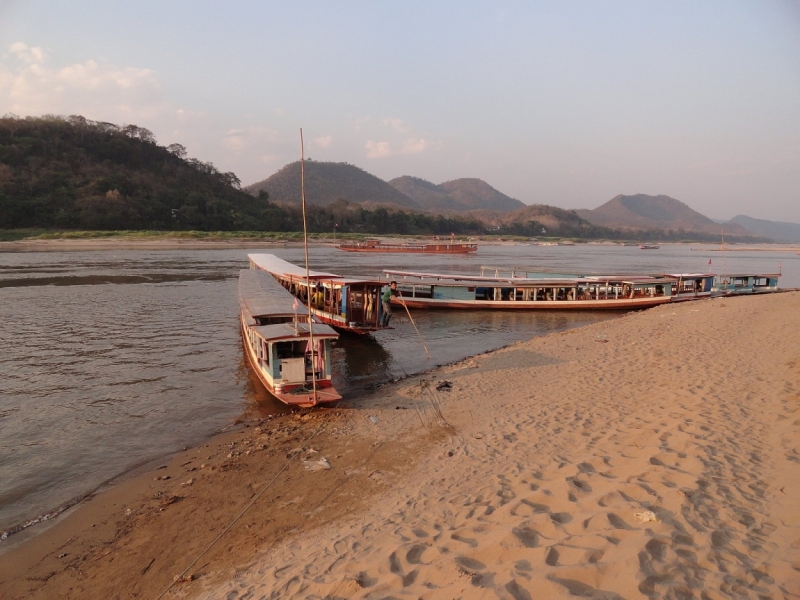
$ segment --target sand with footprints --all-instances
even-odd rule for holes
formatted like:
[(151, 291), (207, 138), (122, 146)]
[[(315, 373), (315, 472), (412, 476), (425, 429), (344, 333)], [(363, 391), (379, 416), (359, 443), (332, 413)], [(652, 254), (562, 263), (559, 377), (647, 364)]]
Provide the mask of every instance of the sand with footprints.
[[(25, 584), (20, 576), (0, 580), (11, 598), (59, 592), (64, 596), (155, 597), (171, 585), (164, 597), (243, 598), (567, 598), (799, 598), (800, 589), (800, 292), (768, 296), (711, 300), (663, 306), (567, 332), (542, 337), (387, 386), (345, 408), (292, 416), (245, 430), (177, 457), (163, 472), (175, 473), (173, 480), (154, 480), (152, 473), (118, 488), (119, 505), (94, 519), (108, 532), (108, 541), (93, 539), (88, 525), (61, 532), (78, 540), (44, 548), (47, 533), (32, 541), (27, 562), (11, 553), (28, 575), (54, 571), (44, 584)], [(186, 568), (250, 501), (254, 506), (193, 565)], [(75, 557), (72, 571), (55, 561), (56, 551)]]

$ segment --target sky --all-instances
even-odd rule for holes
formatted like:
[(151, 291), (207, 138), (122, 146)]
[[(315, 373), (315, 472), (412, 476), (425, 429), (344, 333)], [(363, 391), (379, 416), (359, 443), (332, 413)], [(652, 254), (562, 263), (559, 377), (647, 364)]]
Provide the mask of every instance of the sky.
[(567, 208), (595, 208), (618, 194), (666, 194), (713, 218), (726, 219), (739, 215), (800, 223), (800, 0), (647, 2), (602, 0), (535, 2), (405, 1), (160, 1), (0, 0), (0, 115), (80, 114), (89, 119), (136, 125), (152, 130), (159, 144), (183, 143), (189, 155), (237, 174), (245, 185), (260, 181), (300, 157), (299, 131), (303, 129), (307, 159), (351, 163), (385, 180), (408, 174), (436, 183), (472, 176), (527, 204), (540, 203)]

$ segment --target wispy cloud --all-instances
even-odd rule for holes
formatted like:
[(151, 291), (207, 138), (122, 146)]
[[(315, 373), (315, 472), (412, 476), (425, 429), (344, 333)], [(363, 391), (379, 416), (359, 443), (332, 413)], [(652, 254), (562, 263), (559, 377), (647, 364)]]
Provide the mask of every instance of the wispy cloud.
[(333, 136), (323, 136), (314, 138), (314, 142), (317, 147), (322, 148), (326, 148), (330, 147), (333, 141)]
[(92, 59), (60, 67), (53, 66), (47, 53), (40, 47), (29, 46), (23, 42), (16, 42), (9, 47), (10, 54), (0, 64), (0, 113), (13, 113), (23, 115), (33, 115), (46, 113), (63, 114), (82, 114), (88, 118), (130, 122), (134, 118), (150, 117), (165, 110), (161, 89), (154, 72), (150, 69), (126, 66), (120, 67)]
[(417, 154), (425, 151), (428, 146), (426, 140), (422, 138), (418, 139), (408, 138), (404, 143), (401, 152), (403, 154)]
[(388, 117), (381, 119), (373, 119), (369, 117), (362, 117), (355, 120), (355, 132), (363, 134), (367, 139), (365, 146), (366, 152), (365, 157), (369, 159), (378, 159), (402, 155), (414, 155), (435, 149), (425, 137), (414, 134), (413, 127), (401, 119), (394, 117)]
[(405, 134), (409, 133), (409, 128), (401, 119), (395, 118), (386, 118), (383, 120), (383, 124), (388, 126), (398, 133)]
[(372, 140), (366, 141), (365, 147), (367, 151), (366, 157), (370, 159), (387, 157), (392, 155), (391, 147), (388, 142), (376, 142)]

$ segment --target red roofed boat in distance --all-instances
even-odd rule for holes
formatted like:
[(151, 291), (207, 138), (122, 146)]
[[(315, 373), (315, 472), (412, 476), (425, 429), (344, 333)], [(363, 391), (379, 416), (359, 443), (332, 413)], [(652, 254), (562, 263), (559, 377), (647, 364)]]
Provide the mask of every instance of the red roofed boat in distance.
[(426, 243), (383, 243), (379, 240), (375, 239), (368, 239), (363, 242), (356, 242), (342, 243), (336, 247), (341, 250), (351, 252), (401, 253), (428, 253), (451, 254), (463, 254), (477, 251), (477, 244), (465, 243), (444, 242)]

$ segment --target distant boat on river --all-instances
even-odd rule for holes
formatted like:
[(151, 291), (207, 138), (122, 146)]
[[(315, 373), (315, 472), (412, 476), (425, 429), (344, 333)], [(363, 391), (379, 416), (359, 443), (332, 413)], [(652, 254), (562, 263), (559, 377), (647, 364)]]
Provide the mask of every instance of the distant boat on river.
[(335, 247), (341, 250), (351, 252), (397, 253), (427, 253), (450, 254), (463, 254), (477, 251), (477, 244), (448, 242), (432, 243), (406, 243), (388, 244), (376, 239), (368, 239), (363, 242), (353, 242), (343, 243)]
[(647, 250), (651, 250), (658, 249), (661, 247), (658, 245), (647, 244), (643, 244), (639, 246), (639, 249)]

